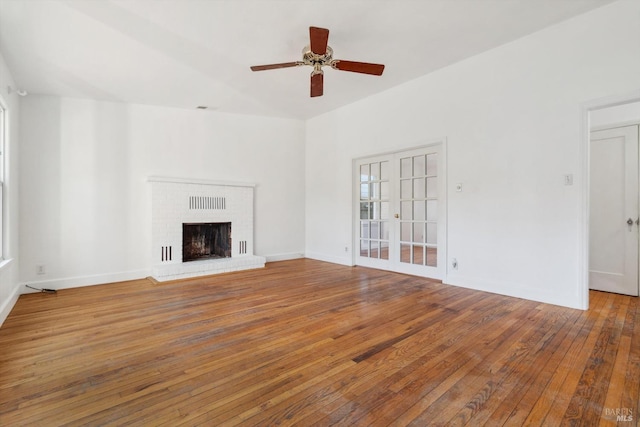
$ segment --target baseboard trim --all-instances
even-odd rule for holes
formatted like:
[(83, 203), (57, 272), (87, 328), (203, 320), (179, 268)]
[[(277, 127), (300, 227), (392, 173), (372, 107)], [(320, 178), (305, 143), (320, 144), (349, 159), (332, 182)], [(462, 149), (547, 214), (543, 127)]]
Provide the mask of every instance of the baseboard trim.
[(443, 280), (444, 284), (492, 293), (505, 296), (518, 298), (575, 309), (585, 310), (589, 307), (582, 307), (579, 303), (577, 296), (561, 295), (549, 292), (541, 292), (540, 289), (535, 289), (519, 286), (513, 283), (506, 284), (497, 282), (482, 280), (466, 277), (457, 276), (453, 278), (448, 277)]
[(44, 288), (57, 290), (96, 285), (132, 280), (143, 279), (151, 275), (151, 270), (144, 269), (125, 272), (113, 273), (85, 276), (36, 281), (23, 282), (20, 287), (22, 294), (38, 292), (28, 288), (24, 285), (29, 285), (38, 288)]
[(348, 266), (354, 266), (354, 265), (350, 257), (349, 258), (343, 257), (337, 257), (332, 255), (328, 255), (314, 252), (306, 252), (306, 258), (338, 264)]
[(4, 301), (0, 307), (0, 327), (6, 319), (17, 302), (20, 295), (20, 285), (16, 285), (11, 293), (10, 293), (8, 298)]
[(297, 252), (295, 253), (287, 253), (279, 254), (267, 255), (265, 256), (266, 260), (266, 262), (273, 262), (290, 260), (303, 258), (306, 256), (302, 253)]

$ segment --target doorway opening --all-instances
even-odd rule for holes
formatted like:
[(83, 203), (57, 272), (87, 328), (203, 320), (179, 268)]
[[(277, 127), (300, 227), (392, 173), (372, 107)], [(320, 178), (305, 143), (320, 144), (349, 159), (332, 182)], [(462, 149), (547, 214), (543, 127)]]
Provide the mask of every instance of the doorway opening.
[(588, 289), (638, 296), (639, 292), (640, 222), (640, 95), (630, 97), (592, 105), (584, 110), (587, 118), (585, 127), (586, 141), (583, 159), (585, 168), (584, 205), (585, 219), (584, 224), (584, 307), (588, 309)]

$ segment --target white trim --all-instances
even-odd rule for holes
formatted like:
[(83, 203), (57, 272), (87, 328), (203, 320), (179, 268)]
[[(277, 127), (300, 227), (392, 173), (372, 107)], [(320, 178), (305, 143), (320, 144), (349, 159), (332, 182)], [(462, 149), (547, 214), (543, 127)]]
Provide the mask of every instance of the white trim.
[(303, 253), (287, 253), (279, 254), (267, 255), (265, 256), (266, 262), (274, 262), (290, 260), (303, 258), (305, 257)]
[(8, 197), (5, 193), (5, 186), (7, 175), (7, 170), (9, 166), (7, 152), (9, 149), (9, 141), (10, 137), (9, 128), (9, 110), (8, 105), (0, 93), (0, 125), (0, 261), (8, 256), (9, 248), (7, 237), (9, 233), (8, 212)]
[(9, 109), (8, 104), (0, 92), (0, 115), (4, 115), (3, 124), (3, 128), (1, 129), (3, 133), (0, 137), (0, 157), (1, 161), (0, 166), (0, 182), (5, 182), (6, 178), (6, 170), (8, 166), (6, 152), (8, 149), (9, 135)]
[(580, 139), (579, 143), (580, 169), (578, 174), (581, 178), (582, 188), (579, 201), (581, 208), (579, 212), (578, 243), (579, 247), (577, 264), (578, 270), (577, 280), (578, 296), (581, 303), (578, 308), (585, 310), (589, 308), (589, 212), (590, 175), (589, 171), (590, 157), (590, 136), (591, 128), (588, 115), (592, 111), (640, 101), (640, 89), (623, 95), (616, 95), (585, 102), (580, 108)]
[(359, 230), (355, 225), (359, 218), (359, 212), (356, 208), (356, 202), (360, 197), (360, 189), (355, 184), (360, 178), (360, 170), (358, 170), (357, 165), (358, 161), (361, 160), (373, 157), (372, 155), (368, 157), (363, 157), (353, 158), (351, 162), (351, 167), (352, 171), (350, 180), (350, 184), (352, 196), (350, 202), (350, 213), (351, 211), (350, 219), (351, 239), (349, 244), (351, 248), (349, 259), (350, 265), (355, 266), (356, 264), (356, 251), (360, 251), (359, 242), (357, 247), (355, 242), (358, 242), (358, 236)]
[[(441, 138), (441, 150), (440, 154), (441, 158), (441, 166), (444, 171), (438, 171), (438, 177), (441, 177), (443, 182), (439, 184), (439, 191), (443, 188), (444, 201), (442, 209), (443, 213), (444, 228), (443, 233), (443, 242), (438, 241), (438, 251), (443, 251), (442, 259), (445, 261), (441, 271), (441, 279), (443, 283), (448, 279), (449, 267), (448, 232), (449, 228), (448, 213), (449, 192), (448, 167), (448, 141), (446, 137)], [(438, 197), (438, 203), (442, 202), (442, 198)]]
[(538, 288), (534, 288), (519, 286), (510, 281), (504, 283), (461, 276), (457, 275), (455, 278), (455, 283), (443, 280), (443, 284), (450, 285), (511, 297), (528, 300), (565, 307), (577, 309), (583, 309), (581, 306), (574, 304), (567, 305), (567, 301), (575, 301), (572, 295), (560, 294), (554, 291), (542, 291)]
[(322, 254), (315, 252), (308, 252), (304, 255), (307, 258), (327, 262), (337, 264), (348, 266), (355, 266), (352, 262), (349, 257), (337, 257), (333, 255)]
[(6, 319), (17, 302), (20, 295), (20, 290), (21, 286), (16, 285), (11, 293), (10, 293), (8, 298), (4, 301), (0, 307), (0, 327)]
[(354, 163), (355, 161), (364, 160), (373, 157), (393, 155), (401, 152), (417, 150), (425, 148), (443, 143), (447, 140), (447, 137), (443, 136), (441, 137), (431, 138), (427, 140), (421, 140), (418, 144), (420, 145), (411, 146), (404, 148), (398, 148), (390, 151), (380, 152), (376, 152), (369, 154), (363, 155), (353, 158)]
[(128, 271), (124, 272), (72, 277), (39, 281), (23, 282), (20, 287), (23, 294), (38, 292), (24, 286), (29, 285), (38, 288), (44, 288), (57, 290), (104, 284), (142, 279), (151, 275), (151, 269), (142, 269), (140, 270)]
[(12, 258), (6, 259), (1, 259), (0, 257), (0, 271), (8, 266), (13, 260)]
[(256, 187), (257, 184), (253, 183), (234, 182), (224, 181), (210, 180), (187, 178), (169, 177), (155, 176), (151, 176), (147, 178), (147, 182), (158, 182), (173, 183), (188, 184), (211, 185), (223, 186), (244, 187)]
[(578, 221), (578, 232), (577, 287), (579, 308), (586, 310), (589, 308), (589, 207), (589, 172), (590, 156), (589, 143), (590, 137), (589, 110), (583, 107), (580, 119), (580, 133), (581, 135), (579, 143), (579, 166), (578, 175), (582, 190), (579, 195), (579, 204), (582, 208), (579, 210)]
[(590, 130), (592, 132), (597, 131), (614, 129), (624, 127), (632, 126), (636, 126), (640, 125), (640, 120), (632, 120), (630, 121), (618, 122), (616, 123), (591, 127)]

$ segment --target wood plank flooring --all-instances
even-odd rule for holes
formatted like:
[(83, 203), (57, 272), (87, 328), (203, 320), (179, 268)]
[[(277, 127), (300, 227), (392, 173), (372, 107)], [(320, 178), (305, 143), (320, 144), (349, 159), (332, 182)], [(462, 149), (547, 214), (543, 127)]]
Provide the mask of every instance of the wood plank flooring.
[(310, 260), (294, 260), (269, 264), (263, 269), (158, 284), (144, 280), (64, 290), (52, 295), (39, 293), (22, 296), (0, 330), (0, 426), (118, 425), (189, 426), (277, 425), (320, 426), (404, 426), (467, 425), (474, 426), (637, 425), (640, 395), (640, 306), (638, 298), (591, 291), (591, 309), (581, 311), (443, 285), (437, 281), (358, 267), (352, 268)]

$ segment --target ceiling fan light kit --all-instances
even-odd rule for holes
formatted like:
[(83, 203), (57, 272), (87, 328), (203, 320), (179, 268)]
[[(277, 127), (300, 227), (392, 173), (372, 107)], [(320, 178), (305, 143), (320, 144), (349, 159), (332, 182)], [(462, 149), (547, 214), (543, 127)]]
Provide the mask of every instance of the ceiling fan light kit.
[(310, 27), (310, 45), (305, 47), (302, 52), (302, 60), (299, 61), (256, 66), (251, 66), (251, 71), (260, 71), (306, 65), (313, 67), (311, 74), (311, 80), (310, 97), (317, 97), (323, 95), (323, 72), (322, 67), (328, 66), (336, 70), (381, 76), (384, 70), (385, 65), (352, 61), (333, 59), (333, 50), (328, 44), (329, 29), (315, 27)]

